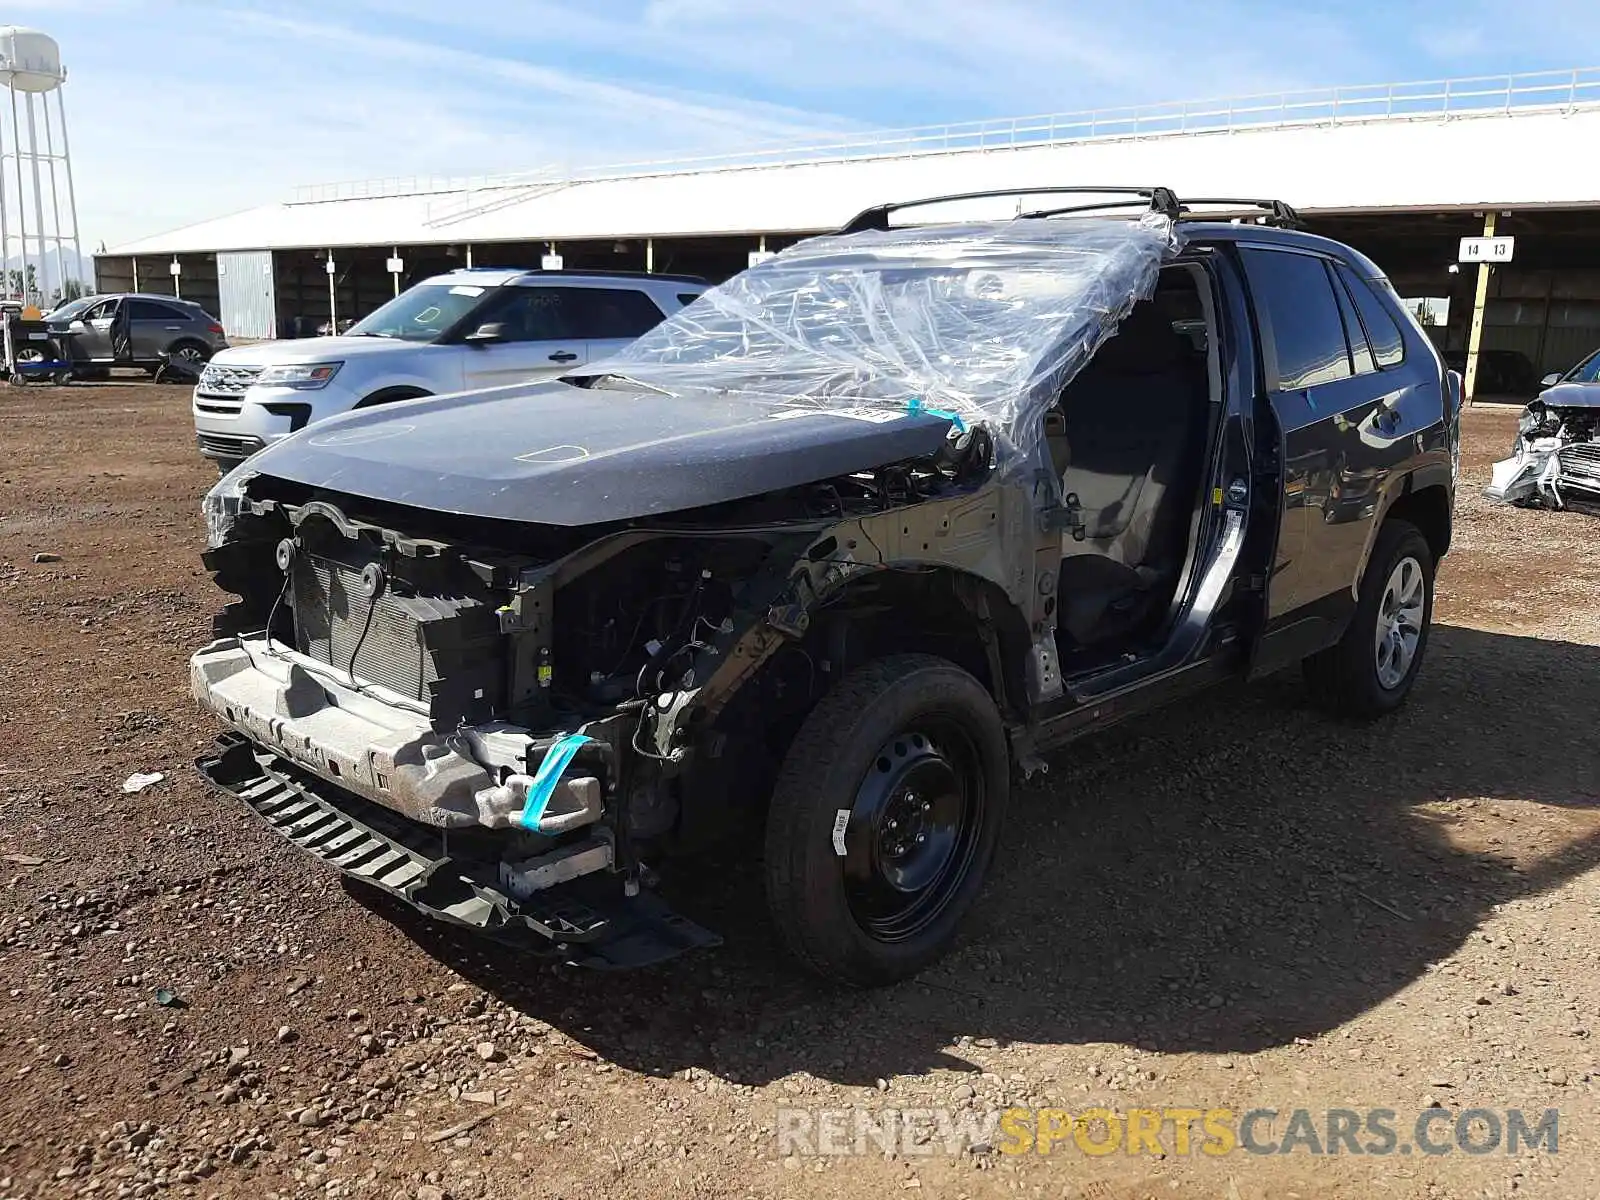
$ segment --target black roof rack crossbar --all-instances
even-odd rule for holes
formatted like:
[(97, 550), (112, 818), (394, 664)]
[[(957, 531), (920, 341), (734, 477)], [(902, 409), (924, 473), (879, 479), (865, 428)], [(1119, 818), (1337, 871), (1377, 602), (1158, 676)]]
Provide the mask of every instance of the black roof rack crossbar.
[(882, 204), (864, 210), (853, 218), (839, 231), (843, 235), (873, 230), (882, 231), (889, 229), (888, 218), (893, 213), (911, 208), (960, 201), (1015, 196), (1070, 194), (1091, 195), (1127, 195), (1140, 199), (1083, 206), (1079, 209), (1059, 211), (1082, 211), (1110, 207), (1141, 207), (1140, 200), (1144, 201), (1152, 211), (1160, 212), (1175, 220), (1180, 216), (1181, 208), (1175, 194), (1169, 189), (1160, 187), (1093, 186), (1067, 186), (995, 189), (935, 196), (910, 201)]
[(1057, 207), (1023, 212), (1018, 214), (1018, 219), (1041, 219), (1079, 213), (1107, 210), (1135, 208), (1150, 211), (1163, 211), (1147, 200), (1126, 200)]
[[(1299, 228), (1303, 226), (1303, 220), (1295, 209), (1283, 201), (1274, 199), (1222, 197), (1198, 197), (1184, 199), (1185, 206), (1202, 204), (1260, 209), (1268, 214), (1267, 223), (1284, 228)], [(1198, 215), (1186, 212), (1185, 216), (1196, 217)]]

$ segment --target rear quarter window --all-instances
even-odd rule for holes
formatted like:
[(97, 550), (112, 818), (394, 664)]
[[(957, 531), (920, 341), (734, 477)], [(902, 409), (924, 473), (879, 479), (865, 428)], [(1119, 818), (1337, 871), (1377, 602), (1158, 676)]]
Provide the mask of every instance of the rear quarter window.
[(1402, 365), (1405, 357), (1404, 341), (1399, 325), (1366, 279), (1340, 264), (1337, 269), (1355, 303), (1375, 359), (1380, 369)]

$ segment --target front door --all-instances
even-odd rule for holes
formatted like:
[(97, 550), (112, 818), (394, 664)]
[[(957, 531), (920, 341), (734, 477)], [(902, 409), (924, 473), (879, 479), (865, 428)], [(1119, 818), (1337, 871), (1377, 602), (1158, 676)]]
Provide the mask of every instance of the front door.
[(465, 387), (470, 390), (557, 377), (583, 365), (589, 358), (587, 340), (580, 335), (580, 315), (571, 299), (576, 289), (510, 285), (478, 316), (479, 325), (500, 325), (499, 339), (485, 343), (469, 342), (463, 368)]
[(85, 359), (96, 361), (110, 361), (113, 356), (111, 337), (111, 328), (117, 300), (107, 299), (86, 309), (79, 320), (70, 327), (76, 336), (78, 353)]

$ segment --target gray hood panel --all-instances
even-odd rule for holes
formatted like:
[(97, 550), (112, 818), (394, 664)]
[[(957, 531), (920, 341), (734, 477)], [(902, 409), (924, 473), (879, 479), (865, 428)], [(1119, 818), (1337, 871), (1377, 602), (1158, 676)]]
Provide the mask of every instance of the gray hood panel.
[(686, 388), (680, 396), (551, 382), (397, 403), (320, 423), (259, 453), (249, 465), (262, 474), (361, 497), (470, 516), (565, 526), (603, 524), (713, 505), (939, 452), (952, 422), (942, 416), (875, 409), (826, 411), (767, 398), (734, 398)]
[(1563, 383), (1550, 388), (1541, 393), (1537, 399), (1549, 407), (1560, 408), (1591, 408), (1600, 407), (1600, 383)]

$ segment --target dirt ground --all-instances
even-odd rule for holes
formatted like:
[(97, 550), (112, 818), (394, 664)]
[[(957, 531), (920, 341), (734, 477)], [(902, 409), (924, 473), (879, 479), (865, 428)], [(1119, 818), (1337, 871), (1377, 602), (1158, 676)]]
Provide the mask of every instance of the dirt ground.
[[(1409, 706), (1369, 728), (1331, 723), (1305, 705), (1294, 672), (1075, 745), (1017, 795), (999, 866), (958, 950), (922, 980), (872, 994), (838, 994), (795, 973), (772, 945), (754, 864), (732, 864), (681, 885), (674, 901), (726, 937), (725, 946), (634, 975), (599, 976), (533, 962), (357, 895), (200, 781), (189, 763), (215, 733), (187, 696), (186, 655), (204, 640), (217, 598), (200, 566), (198, 498), (215, 475), (195, 454), (184, 392), (136, 383), (0, 393), (0, 1197), (656, 1197), (1081, 1196), (1093, 1199), (1600, 1196), (1600, 722), (1600, 519), (1487, 507), (1477, 491), (1511, 438), (1514, 409), (1471, 411), (1454, 550), (1442, 569), (1428, 661)], [(1559, 1150), (1426, 1155), (1189, 1153), (1086, 1155), (1066, 1142), (1050, 1155), (977, 1152), (819, 1157), (778, 1153), (781, 1109), (952, 1109), (969, 1116), (1005, 1106), (1280, 1110), (1257, 1137), (1275, 1145), (1298, 1110), (1393, 1108), (1404, 1136), (1420, 1109), (1483, 1109), (1559, 1110)], [(154, 770), (165, 780), (124, 795), (126, 777)]]

